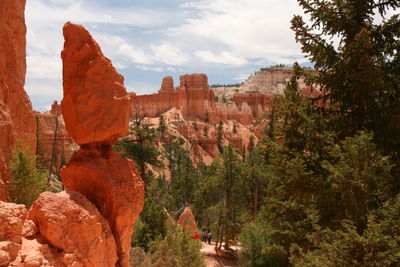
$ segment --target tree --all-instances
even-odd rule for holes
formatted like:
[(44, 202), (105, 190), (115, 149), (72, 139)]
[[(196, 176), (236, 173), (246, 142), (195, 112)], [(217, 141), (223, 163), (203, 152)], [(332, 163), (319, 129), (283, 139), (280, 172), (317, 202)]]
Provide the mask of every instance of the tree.
[(166, 129), (166, 125), (165, 123), (164, 116), (162, 115), (160, 115), (159, 120), (159, 129), (161, 136), (163, 136)]
[(135, 124), (131, 127), (127, 137), (122, 138), (115, 146), (115, 150), (121, 151), (123, 156), (132, 159), (136, 163), (142, 178), (146, 183), (147, 177), (146, 168), (146, 164), (152, 165), (156, 167), (160, 167), (163, 165), (158, 158), (160, 154), (156, 146), (156, 140), (158, 137), (157, 130), (151, 124), (145, 123), (141, 120), (137, 120)]
[(12, 202), (19, 204), (24, 204), (28, 208), (46, 188), (47, 180), (46, 175), (46, 171), (42, 168), (37, 168), (37, 156), (32, 155), (31, 151), (28, 149), (23, 149), (20, 143), (14, 151), (12, 161), (10, 165), (11, 174), (12, 178), (10, 189), (10, 193)]
[(217, 174), (221, 182), (219, 183), (222, 185), (223, 195), (218, 223), (219, 226), (217, 230), (217, 240), (215, 245), (215, 249), (219, 249), (218, 245), (220, 245), (223, 239), (226, 248), (229, 248), (229, 239), (236, 239), (236, 235), (239, 233), (239, 229), (237, 221), (240, 207), (240, 192), (242, 188), (240, 186), (241, 168), (240, 159), (232, 145), (228, 145), (219, 159), (217, 159)]
[(217, 129), (217, 146), (220, 153), (223, 153), (224, 148), (223, 145), (223, 125), (222, 121), (219, 121), (219, 123)]
[(166, 226), (166, 221), (167, 217), (164, 213), (162, 207), (148, 198), (145, 198), (143, 210), (140, 215), (138, 220), (135, 225), (131, 242), (133, 247), (137, 246), (140, 247), (146, 251), (148, 251), (151, 242), (159, 238), (162, 239), (165, 237), (167, 229)]
[[(386, 151), (400, 153), (400, 125), (392, 123), (400, 117), (400, 100), (400, 59), (399, 52), (400, 18), (398, 14), (388, 17), (388, 10), (399, 8), (400, 4), (399, 0), (370, 0), (360, 1), (346, 0), (340, 1), (298, 0), (300, 5), (310, 17), (310, 26), (305, 22), (301, 16), (294, 16), (291, 22), (297, 40), (302, 46), (302, 50), (314, 64), (316, 71), (306, 74), (308, 84), (318, 86), (324, 92), (323, 99), (329, 104), (326, 108), (327, 115), (336, 117), (336, 130), (340, 136), (349, 136), (361, 130), (373, 131), (376, 142), (383, 145)], [(375, 20), (374, 15), (380, 15), (383, 20)], [(332, 41), (337, 38), (337, 45)]]

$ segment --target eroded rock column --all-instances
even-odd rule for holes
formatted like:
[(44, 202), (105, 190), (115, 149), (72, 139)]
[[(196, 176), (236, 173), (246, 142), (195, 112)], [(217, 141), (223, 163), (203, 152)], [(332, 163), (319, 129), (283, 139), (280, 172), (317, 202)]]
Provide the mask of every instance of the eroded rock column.
[(66, 188), (82, 193), (86, 197), (96, 206), (109, 223), (117, 245), (118, 261), (120, 266), (129, 266), (129, 257), (131, 236), (134, 224), (142, 210), (144, 198), (144, 184), (137, 171), (132, 161), (121, 157), (111, 147), (119, 138), (127, 133), (130, 114), (130, 100), (123, 84), (123, 78), (116, 70), (109, 59), (104, 56), (99, 46), (83, 26), (70, 23), (66, 23), (63, 30), (65, 41), (62, 53), (63, 65), (63, 77), (64, 97), (62, 103), (62, 111), (68, 132), (81, 149), (73, 155), (70, 161), (61, 171), (62, 181)]

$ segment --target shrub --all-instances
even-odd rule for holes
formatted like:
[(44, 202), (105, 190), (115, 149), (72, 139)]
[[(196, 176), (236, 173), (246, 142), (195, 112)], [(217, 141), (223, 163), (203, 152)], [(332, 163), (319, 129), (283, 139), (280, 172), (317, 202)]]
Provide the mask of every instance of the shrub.
[(11, 173), (12, 179), (10, 189), (11, 201), (20, 204), (24, 204), (28, 209), (35, 200), (36, 200), (40, 193), (46, 189), (46, 183), (47, 183), (45, 171), (36, 165), (37, 160), (37, 156), (33, 155), (29, 149), (25, 149), (19, 144), (13, 153), (13, 157), (10, 166)]

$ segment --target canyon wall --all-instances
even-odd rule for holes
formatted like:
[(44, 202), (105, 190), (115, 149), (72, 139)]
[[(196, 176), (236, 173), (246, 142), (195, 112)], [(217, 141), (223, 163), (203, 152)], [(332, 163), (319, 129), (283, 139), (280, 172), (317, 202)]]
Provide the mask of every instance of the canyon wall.
[[(209, 88), (207, 75), (203, 74), (184, 75), (180, 77), (180, 86), (174, 89), (174, 83), (172, 77), (168, 76), (163, 79), (160, 90), (156, 94), (140, 95), (132, 94), (132, 102), (131, 104), (133, 116), (152, 117), (157, 117), (174, 107), (180, 110), (185, 119), (192, 120), (196, 118), (215, 124), (220, 121), (235, 120), (244, 125), (251, 125), (254, 120), (261, 120), (270, 109), (273, 101), (276, 96), (283, 96), (286, 83), (292, 74), (292, 68), (264, 68), (250, 76), (246, 82), (240, 86), (236, 87), (225, 87)], [(318, 91), (311, 93), (306, 90), (302, 90), (307, 97), (317, 97)], [(300, 88), (306, 88), (303, 79), (298, 80)]]
[(18, 140), (24, 148), (30, 149), (31, 153), (35, 153), (36, 147), (36, 121), (30, 100), (24, 89), (26, 69), (26, 28), (24, 15), (25, 5), (25, 0), (17, 1), (0, 1), (0, 137), (0, 200), (5, 200), (8, 198), (7, 187), (10, 181), (8, 166), (12, 156), (12, 150), (15, 146)]

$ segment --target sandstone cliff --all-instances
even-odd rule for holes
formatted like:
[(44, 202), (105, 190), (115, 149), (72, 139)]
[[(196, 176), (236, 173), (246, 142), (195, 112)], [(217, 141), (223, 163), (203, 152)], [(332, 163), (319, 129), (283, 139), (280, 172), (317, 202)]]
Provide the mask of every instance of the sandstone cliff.
[(26, 29), (24, 16), (25, 0), (18, 1), (0, 1), (0, 137), (0, 200), (7, 200), (7, 186), (10, 180), (8, 169), (8, 165), (11, 159), (12, 153), (12, 149), (19, 139), (25, 147), (29, 147), (34, 154), (36, 147), (36, 121), (29, 98), (24, 89), (26, 69), (26, 54), (25, 50), (26, 44)]

